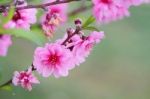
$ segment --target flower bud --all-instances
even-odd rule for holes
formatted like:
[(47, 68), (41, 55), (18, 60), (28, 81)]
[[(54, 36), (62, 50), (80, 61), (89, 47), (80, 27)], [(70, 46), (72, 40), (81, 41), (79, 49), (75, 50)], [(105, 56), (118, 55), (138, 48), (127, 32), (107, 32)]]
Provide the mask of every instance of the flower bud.
[(80, 25), (81, 27), (82, 21), (81, 19), (77, 19), (74, 21), (75, 25), (79, 26), (77, 25)]

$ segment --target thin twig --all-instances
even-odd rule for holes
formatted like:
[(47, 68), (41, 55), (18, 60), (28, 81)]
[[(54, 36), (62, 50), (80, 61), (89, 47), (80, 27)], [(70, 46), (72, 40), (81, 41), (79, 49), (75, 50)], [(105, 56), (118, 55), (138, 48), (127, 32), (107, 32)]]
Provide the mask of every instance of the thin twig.
[[(54, 5), (62, 4), (67, 3), (73, 2), (76, 1), (83, 1), (81, 0), (66, 0), (60, 1), (62, 0), (56, 0), (56, 1), (48, 3), (40, 4), (34, 5), (30, 5), (19, 7), (14, 8), (17, 10), (29, 9), (34, 8), (42, 8), (42, 9), (49, 6)], [(1, 4), (0, 6), (1, 12), (6, 11), (4, 10), (12, 5), (9, 3), (5, 4)]]

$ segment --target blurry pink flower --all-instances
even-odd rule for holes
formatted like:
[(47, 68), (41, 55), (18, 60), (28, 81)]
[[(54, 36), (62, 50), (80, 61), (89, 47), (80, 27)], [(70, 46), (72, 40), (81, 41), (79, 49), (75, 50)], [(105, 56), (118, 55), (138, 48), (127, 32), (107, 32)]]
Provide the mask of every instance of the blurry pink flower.
[(41, 21), (42, 27), (47, 37), (48, 36), (49, 37), (53, 35), (54, 32), (59, 25), (63, 23), (67, 20), (67, 12), (66, 14), (67, 8), (67, 4), (61, 4), (59, 5), (55, 5), (48, 7), (48, 12), (43, 16)]
[(101, 32), (93, 31), (88, 38), (89, 40), (93, 42), (98, 43), (104, 38), (104, 32), (102, 30)]
[(72, 63), (70, 61), (71, 57), (72, 59), (72, 55), (70, 51), (70, 50), (67, 49), (62, 45), (56, 43), (54, 44), (45, 44), (47, 45), (43, 48), (39, 47), (35, 50), (34, 59), (33, 63), (38, 72), (44, 77), (48, 77), (53, 74), (56, 78), (60, 77), (61, 76), (67, 76), (68, 74), (68, 72), (71, 68), (72, 70)]
[(81, 41), (78, 37), (78, 42), (77, 40), (77, 36), (75, 40), (77, 42), (74, 46), (72, 51), (74, 58), (74, 62), (77, 66), (78, 65), (83, 62), (84, 62), (86, 57), (88, 57), (88, 56), (90, 53), (95, 43), (99, 43), (104, 37), (104, 32), (97, 32), (96, 31), (92, 32), (88, 37), (84, 37)]
[[(30, 29), (30, 25), (35, 23), (36, 21), (36, 16), (37, 10), (35, 9), (26, 9), (22, 10), (18, 10), (15, 12), (13, 17), (12, 20), (11, 20), (6, 24), (3, 26), (6, 28), (21, 28), (29, 30)], [(27, 5), (26, 2), (25, 4), (20, 5), (18, 6), (23, 6)]]
[(29, 71), (20, 71), (22, 72), (15, 71), (13, 79), (12, 78), (12, 83), (16, 86), (20, 85), (21, 86), (26, 89), (30, 91), (32, 90), (32, 84), (39, 84), (40, 83), (37, 78), (33, 75), (31, 69), (27, 70)]
[(150, 3), (150, 0), (143, 0), (143, 3)]
[(97, 20), (98, 21), (101, 23), (106, 23), (117, 20), (121, 19), (126, 16), (129, 16), (128, 8), (123, 4), (124, 3), (118, 0), (92, 0), (94, 4), (93, 10), (93, 14)]
[(134, 6), (138, 6), (143, 3), (143, 0), (123, 0), (123, 3), (126, 4), (127, 7)]
[(10, 35), (0, 35), (0, 56), (6, 56), (7, 55), (8, 47), (12, 44)]

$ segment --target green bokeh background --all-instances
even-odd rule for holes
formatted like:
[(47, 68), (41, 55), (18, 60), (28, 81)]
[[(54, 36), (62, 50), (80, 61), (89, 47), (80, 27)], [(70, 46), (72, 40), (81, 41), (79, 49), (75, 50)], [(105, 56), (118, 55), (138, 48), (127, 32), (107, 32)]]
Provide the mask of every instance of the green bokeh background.
[[(131, 13), (131, 17), (123, 19), (123, 20), (115, 22), (101, 26), (99, 24), (99, 29), (104, 30), (106, 34), (106, 38), (99, 44), (94, 48), (92, 53), (87, 59), (87, 61), (71, 71), (68, 77), (64, 78), (57, 79), (53, 77), (43, 78), (39, 75), (35, 73), (38, 77), (42, 84), (33, 86), (33, 91), (29, 92), (19, 87), (13, 87), (13, 91), (8, 91), (0, 90), (0, 99), (150, 99), (150, 38), (150, 5), (143, 5), (138, 7), (133, 7), (130, 9)], [(13, 38), (13, 44), (9, 50), (8, 56), (4, 58), (0, 58), (0, 70), (1, 76), (0, 85), (12, 77), (12, 73), (16, 70), (22, 70), (27, 68), (31, 64), (33, 56), (34, 49), (37, 48), (35, 44), (29, 41), (18, 38)], [(65, 28), (61, 27), (60, 32), (59, 30), (54, 38), (58, 38), (62, 36), (65, 32)], [(90, 10), (79, 16), (87, 18), (90, 14)], [(70, 24), (66, 24), (66, 27), (74, 22), (70, 21)], [(72, 3), (71, 9), (76, 6)]]

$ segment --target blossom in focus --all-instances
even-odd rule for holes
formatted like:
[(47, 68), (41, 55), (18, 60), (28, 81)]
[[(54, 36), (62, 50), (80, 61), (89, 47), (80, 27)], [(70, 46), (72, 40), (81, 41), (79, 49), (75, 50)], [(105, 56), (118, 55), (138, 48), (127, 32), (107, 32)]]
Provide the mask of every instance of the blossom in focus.
[(12, 81), (12, 83), (16, 86), (20, 86), (30, 91), (32, 90), (32, 84), (39, 84), (40, 83), (36, 77), (32, 74), (32, 70), (30, 69), (27, 71), (20, 71), (22, 72), (15, 71), (14, 74)]
[(55, 5), (48, 7), (48, 11), (44, 14), (41, 20), (42, 27), (47, 37), (48, 35), (48, 37), (52, 36), (57, 27), (64, 23), (67, 19), (67, 12), (66, 14), (67, 8), (67, 4), (62, 4), (58, 5)]
[(122, 1), (118, 0), (92, 0), (94, 5), (93, 10), (93, 15), (94, 15), (98, 22), (103, 23), (107, 23), (109, 22), (118, 20), (124, 18), (125, 16), (129, 16), (128, 7), (125, 5), (124, 4)]
[(7, 54), (8, 49), (11, 44), (12, 44), (11, 37), (10, 35), (0, 35), (0, 56), (6, 56)]
[(67, 49), (62, 45), (55, 43), (51, 44), (46, 44), (46, 46), (42, 48), (43, 47), (40, 47), (36, 48), (34, 55), (34, 59), (33, 63), (39, 74), (40, 74), (44, 77), (50, 77), (48, 76), (53, 75), (57, 78), (62, 76), (66, 76), (68, 75), (68, 71), (72, 68), (72, 63), (70, 63), (70, 60), (72, 57), (71, 51)]
[[(33, 8), (34, 9), (26, 9), (20, 10), (16, 10), (13, 17), (12, 16), (12, 20), (11, 20), (3, 26), (6, 28), (21, 28), (29, 30), (30, 29), (30, 25), (35, 23), (36, 21), (36, 16), (37, 10)], [(28, 5), (27, 4), (26, 1), (24, 4), (18, 5), (19, 7), (24, 6)], [(6, 16), (7, 14), (8, 13), (3, 14)]]

